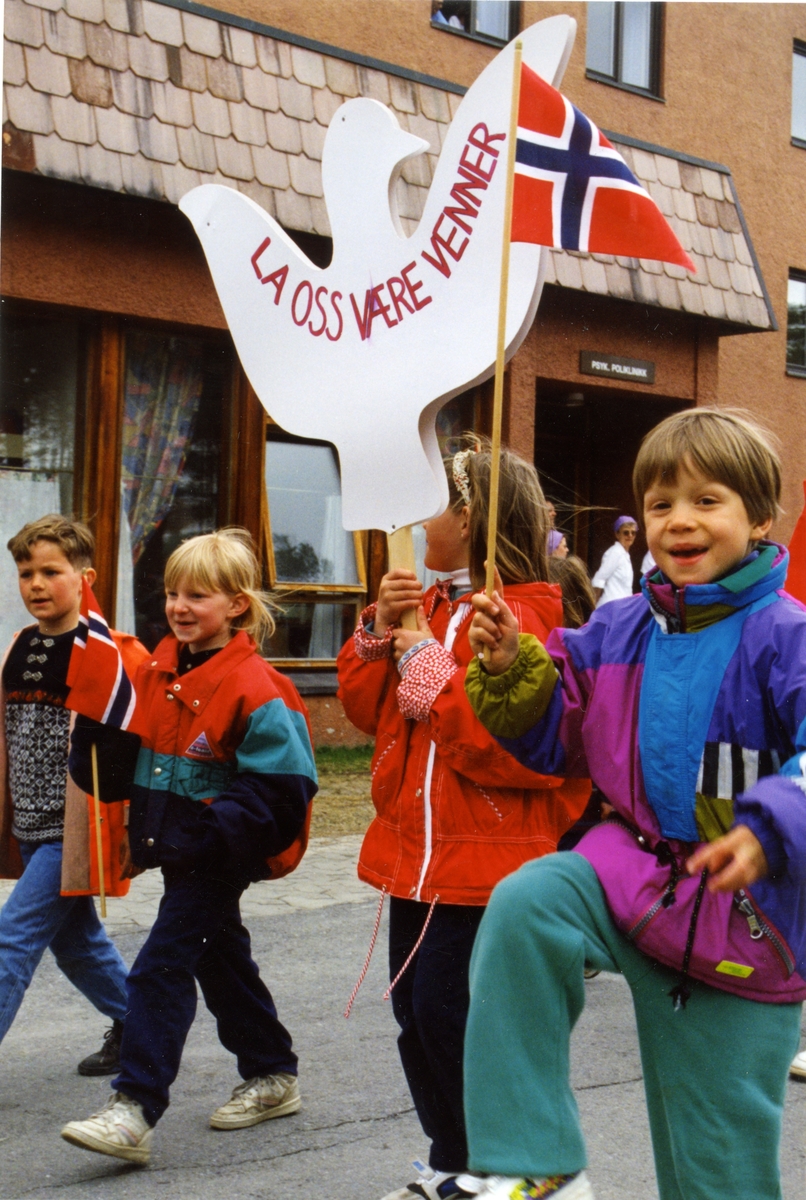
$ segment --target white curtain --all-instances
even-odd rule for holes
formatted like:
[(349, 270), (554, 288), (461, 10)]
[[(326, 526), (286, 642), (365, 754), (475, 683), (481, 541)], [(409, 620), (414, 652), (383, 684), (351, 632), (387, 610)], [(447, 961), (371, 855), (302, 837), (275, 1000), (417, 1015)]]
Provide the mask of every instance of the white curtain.
[(27, 523), (50, 513), (58, 513), (60, 509), (59, 481), (57, 476), (42, 472), (2, 469), (0, 473), (0, 547), (4, 556), (3, 567), (0, 571), (0, 649), (5, 649), (14, 632), (34, 621), (22, 602), (19, 592), (16, 565), (5, 547), (9, 539)]

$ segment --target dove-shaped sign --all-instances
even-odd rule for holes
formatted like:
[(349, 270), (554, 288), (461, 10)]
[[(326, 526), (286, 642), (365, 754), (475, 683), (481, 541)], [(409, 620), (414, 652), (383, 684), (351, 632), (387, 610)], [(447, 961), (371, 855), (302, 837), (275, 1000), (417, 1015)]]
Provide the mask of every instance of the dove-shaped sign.
[[(225, 186), (205, 185), (188, 192), (179, 203), (200, 238), (242, 366), (268, 414), (289, 433), (333, 442), (340, 456), (343, 523), (347, 529), (379, 528), (389, 532), (434, 516), (447, 506), (448, 492), (435, 431), (436, 412), (449, 398), (492, 375), (496, 354), (496, 324), (504, 215), (506, 159), (514, 43), (498, 54), (466, 93), (448, 130), (418, 229), (407, 238), (396, 215), (393, 186), (405, 161), (428, 150), (427, 142), (402, 130), (390, 109), (366, 97), (348, 101), (335, 112), (325, 139), (322, 166), (323, 187), (333, 238), (333, 259), (326, 269), (315, 267), (271, 217), (247, 196)], [(533, 320), (542, 287), (544, 248), (519, 242), (511, 247), (506, 334), (507, 358), (516, 351)], [(558, 85), (570, 55), (577, 23), (572, 18), (555, 15), (519, 34), (525, 62), (546, 81)]]

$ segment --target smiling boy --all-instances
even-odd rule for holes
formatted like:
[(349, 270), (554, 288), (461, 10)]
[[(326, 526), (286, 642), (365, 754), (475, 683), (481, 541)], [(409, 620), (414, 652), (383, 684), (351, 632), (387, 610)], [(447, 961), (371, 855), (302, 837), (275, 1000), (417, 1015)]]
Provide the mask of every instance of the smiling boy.
[[(90, 892), (87, 797), (68, 780), (67, 767), (71, 725), (66, 679), (80, 609), (83, 577), (93, 583), (93, 537), (85, 525), (51, 514), (25, 526), (7, 543), (17, 567), (21, 598), (36, 622), (16, 635), (3, 660), (0, 696), (0, 876), (18, 880), (0, 914), (0, 1042), (10, 1027), (39, 962), (48, 946), (70, 981), (113, 1023), (101, 1050), (79, 1063), (80, 1074), (105, 1075), (117, 1070), (120, 1039), (127, 1008), (126, 967), (97, 916)], [(147, 654), (134, 638), (115, 634), (129, 670)], [(127, 888), (116, 876), (109, 879), (111, 895)], [(126, 840), (121, 822), (111, 832)]]
[(466, 688), (476, 714), (514, 756), (530, 769), (566, 776), (589, 774), (614, 808), (613, 816), (585, 836), (573, 852), (531, 862), (497, 887), (479, 931), (471, 974), (471, 1007), (465, 1047), (465, 1102), (471, 1161), (482, 1197), (591, 1200), (583, 1140), (568, 1077), (568, 1038), (584, 1004), (583, 966), (622, 973), (633, 991), (660, 1200), (780, 1200), (778, 1150), (787, 1070), (797, 1044), (806, 973), (806, 611), (784, 593), (786, 550), (764, 540), (778, 511), (781, 465), (760, 429), (730, 411), (695, 409), (671, 416), (646, 437), (632, 477), (656, 571), (642, 582), (642, 594), (601, 607), (583, 629), (555, 631), (545, 646), (522, 634), (501, 598), (477, 597), (471, 644), (490, 658), (468, 669)]

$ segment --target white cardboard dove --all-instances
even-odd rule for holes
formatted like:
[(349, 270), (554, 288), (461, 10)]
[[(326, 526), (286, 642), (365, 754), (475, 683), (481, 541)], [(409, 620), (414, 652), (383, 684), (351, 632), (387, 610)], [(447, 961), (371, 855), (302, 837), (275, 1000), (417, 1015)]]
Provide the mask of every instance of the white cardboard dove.
[[(336, 111), (327, 132), (322, 159), (323, 186), (333, 238), (333, 258), (326, 270), (314, 266), (276, 222), (252, 200), (227, 186), (205, 185), (188, 192), (179, 203), (198, 233), (242, 366), (268, 414), (289, 433), (333, 442), (340, 456), (343, 522), (346, 529), (379, 528), (388, 532), (432, 517), (447, 506), (448, 493), (435, 432), (436, 411), (452, 396), (489, 377), (494, 369), (505, 194), (506, 142), (510, 111), (514, 42), (498, 54), (466, 93), (448, 130), (419, 226), (411, 238), (402, 233), (392, 190), (403, 163), (428, 149), (427, 143), (401, 130), (392, 111), (372, 99), (351, 99)], [(516, 242), (511, 248), (506, 337), (508, 359), (516, 351), (533, 320), (542, 288), (544, 248)], [(523, 61), (556, 87), (570, 55), (577, 23), (571, 18), (555, 15), (522, 32)]]

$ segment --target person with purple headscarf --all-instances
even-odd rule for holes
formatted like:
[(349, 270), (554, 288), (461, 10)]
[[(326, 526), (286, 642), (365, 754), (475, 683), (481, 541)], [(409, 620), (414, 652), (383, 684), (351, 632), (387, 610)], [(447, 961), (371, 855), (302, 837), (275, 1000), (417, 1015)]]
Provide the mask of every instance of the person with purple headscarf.
[(566, 536), (562, 531), (555, 529), (551, 529), (548, 535), (547, 550), (548, 557), (566, 558), (569, 553), (569, 548), (567, 543)]
[(614, 523), (615, 542), (603, 555), (601, 564), (592, 582), (597, 601), (597, 608), (610, 601), (631, 596), (633, 592), (634, 569), (629, 552), (635, 541), (638, 527), (635, 518), (622, 514)]

